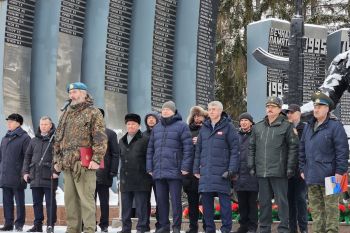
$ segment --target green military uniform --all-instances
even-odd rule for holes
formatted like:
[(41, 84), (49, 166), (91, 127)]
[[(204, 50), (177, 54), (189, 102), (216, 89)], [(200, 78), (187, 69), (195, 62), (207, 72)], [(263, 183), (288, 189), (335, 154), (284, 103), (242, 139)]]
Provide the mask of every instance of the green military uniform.
[(91, 147), (93, 151), (92, 160), (99, 164), (105, 154), (107, 146), (107, 137), (105, 133), (105, 129), (103, 117), (98, 108), (93, 107), (92, 100), (88, 96), (86, 102), (80, 103), (69, 107), (67, 111), (63, 114), (61, 123), (57, 129), (54, 147), (55, 150), (54, 161), (64, 172), (64, 188), (65, 194), (64, 198), (67, 218), (67, 233), (80, 233), (82, 220), (84, 223), (84, 232), (92, 233), (95, 232), (96, 223), (95, 214), (95, 202), (94, 198), (96, 183), (96, 170), (90, 170), (81, 166), (79, 147)]

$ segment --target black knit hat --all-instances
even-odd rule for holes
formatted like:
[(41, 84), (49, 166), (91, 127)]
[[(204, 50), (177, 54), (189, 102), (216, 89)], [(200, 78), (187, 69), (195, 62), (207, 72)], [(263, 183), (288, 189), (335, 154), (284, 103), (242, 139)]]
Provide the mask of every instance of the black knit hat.
[(22, 125), (24, 120), (23, 119), (23, 118), (20, 114), (14, 113), (10, 114), (6, 119), (6, 120), (10, 120), (18, 122), (21, 126)]
[(138, 114), (130, 113), (128, 114), (126, 114), (125, 117), (125, 124), (129, 121), (131, 121), (135, 122), (139, 124), (141, 124), (141, 118)]
[(241, 119), (246, 119), (250, 121), (254, 124), (253, 117), (247, 112), (242, 113), (239, 117), (239, 121), (243, 120)]

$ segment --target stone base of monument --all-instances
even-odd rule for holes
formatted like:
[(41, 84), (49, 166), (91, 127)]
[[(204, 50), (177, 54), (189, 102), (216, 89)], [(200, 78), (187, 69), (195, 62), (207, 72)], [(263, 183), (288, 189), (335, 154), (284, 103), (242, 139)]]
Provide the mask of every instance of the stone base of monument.
[[(350, 225), (347, 225), (343, 223), (340, 223), (340, 226), (339, 233), (349, 233), (350, 231)], [(115, 228), (121, 228), (121, 220), (119, 219), (113, 219), (112, 222), (112, 227)], [(183, 219), (182, 226), (182, 231), (186, 231), (189, 227), (189, 220), (187, 219)], [(274, 222), (272, 225), (272, 233), (278, 233), (277, 229), (279, 222)], [(232, 231), (236, 231), (239, 227), (239, 223), (236, 221), (234, 221)], [(215, 220), (216, 225), (216, 229), (219, 230), (221, 225), (221, 221), (219, 220)], [(155, 229), (155, 218), (151, 218), (151, 229)], [(137, 219), (136, 218), (132, 218), (133, 228), (135, 231), (135, 227), (137, 223)], [(199, 232), (204, 232), (204, 231), (202, 227), (202, 222), (203, 221), (199, 220)], [(309, 230), (308, 232), (313, 232), (312, 229), (312, 222), (309, 222), (308, 226)]]

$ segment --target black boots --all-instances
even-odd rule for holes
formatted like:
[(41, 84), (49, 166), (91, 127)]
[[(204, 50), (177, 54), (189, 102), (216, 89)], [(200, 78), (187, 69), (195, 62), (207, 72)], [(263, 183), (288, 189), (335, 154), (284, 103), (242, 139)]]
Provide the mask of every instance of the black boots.
[(34, 225), (31, 229), (27, 230), (27, 232), (43, 232), (42, 225)]
[(13, 226), (9, 225), (4, 225), (4, 226), (0, 228), (0, 231), (13, 231)]

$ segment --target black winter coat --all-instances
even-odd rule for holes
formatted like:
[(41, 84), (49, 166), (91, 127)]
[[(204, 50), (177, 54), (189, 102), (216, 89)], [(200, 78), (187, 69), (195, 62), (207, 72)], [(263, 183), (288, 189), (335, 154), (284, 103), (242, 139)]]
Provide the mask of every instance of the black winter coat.
[(140, 191), (151, 191), (152, 178), (146, 171), (146, 161), (147, 147), (149, 138), (145, 136), (139, 130), (128, 145), (127, 138), (127, 134), (124, 135), (119, 142), (120, 146), (120, 156), (121, 160), (120, 175), (120, 188), (121, 192)]
[(107, 148), (106, 153), (104, 157), (104, 169), (98, 169), (96, 173), (96, 178), (97, 184), (101, 185), (105, 185), (111, 187), (113, 181), (113, 177), (117, 176), (118, 172), (119, 160), (119, 155), (120, 151), (118, 142), (117, 135), (113, 130), (106, 128), (105, 132), (107, 136), (108, 140)]
[[(38, 131), (35, 137), (31, 139), (31, 140), (26, 151), (22, 170), (22, 174), (29, 174), (30, 184), (30, 188), (39, 187), (43, 187), (50, 188), (51, 182), (51, 172), (53, 153), (52, 143), (51, 143), (40, 166), (39, 164), (41, 159), (44, 155), (45, 150), (49, 144), (49, 141), (55, 129), (53, 126), (48, 135), (42, 137), (40, 129)], [(58, 179), (54, 179), (54, 186), (57, 187)]]
[(249, 170), (247, 166), (247, 161), (249, 153), (249, 144), (251, 133), (251, 131), (245, 132), (241, 130), (239, 131), (240, 147), (240, 158), (239, 175), (238, 180), (234, 182), (234, 185), (235, 191), (253, 191), (258, 192), (258, 182), (256, 177), (249, 174)]
[(25, 153), (27, 148), (30, 141), (30, 138), (27, 133), (20, 127), (10, 133), (8, 132), (2, 139), (0, 149), (0, 187), (19, 188), (26, 188), (26, 184), (22, 176), (22, 169)]
[[(194, 176), (193, 173), (186, 174), (188, 175), (183, 176), (183, 188), (186, 193), (193, 192), (198, 192), (199, 179)], [(191, 133), (192, 138), (198, 136), (201, 125), (197, 125), (193, 123), (190, 123), (189, 126)], [(193, 157), (195, 154), (195, 145), (193, 145)]]

